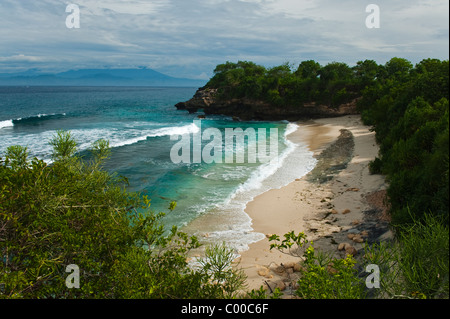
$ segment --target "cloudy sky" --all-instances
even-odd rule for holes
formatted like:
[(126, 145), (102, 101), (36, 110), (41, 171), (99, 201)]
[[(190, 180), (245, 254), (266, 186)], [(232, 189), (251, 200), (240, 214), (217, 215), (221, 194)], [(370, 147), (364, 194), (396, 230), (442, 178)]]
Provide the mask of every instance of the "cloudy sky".
[[(333, 61), (344, 62), (353, 65), (359, 60), (372, 59), (382, 64), (395, 56), (407, 58), (414, 63), (429, 57), (443, 59), (449, 59), (449, 0), (216, 0), (0, 0), (0, 73), (14, 72), (34, 68), (49, 71), (60, 71), (83, 68), (123, 68), (145, 66), (173, 76), (206, 79), (210, 77), (215, 66), (226, 61), (248, 60), (268, 66), (289, 62), (294, 65), (304, 60), (313, 59), (324, 65)], [(80, 7), (80, 29), (66, 28), (66, 6), (72, 3)], [(366, 28), (366, 7), (373, 3), (380, 7), (380, 28)]]

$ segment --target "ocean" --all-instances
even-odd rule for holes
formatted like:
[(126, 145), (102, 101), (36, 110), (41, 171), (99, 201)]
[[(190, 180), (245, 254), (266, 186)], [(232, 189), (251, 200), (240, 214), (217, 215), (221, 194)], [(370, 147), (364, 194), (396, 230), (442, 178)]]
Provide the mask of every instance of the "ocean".
[[(287, 136), (298, 128), (297, 124), (284, 121), (264, 122), (237, 122), (226, 116), (207, 116), (200, 120), (197, 114), (190, 114), (186, 111), (176, 110), (174, 104), (191, 99), (197, 88), (129, 87), (0, 87), (0, 156), (4, 156), (7, 147), (11, 145), (27, 146), (30, 156), (51, 162), (51, 147), (48, 143), (58, 130), (70, 131), (78, 143), (78, 151), (82, 154), (87, 151), (92, 143), (99, 139), (108, 139), (112, 148), (111, 158), (105, 163), (105, 169), (127, 177), (130, 183), (129, 190), (141, 192), (150, 198), (152, 211), (167, 212), (170, 202), (177, 201), (176, 209), (165, 216), (163, 222), (169, 230), (174, 224), (207, 242), (225, 242), (239, 251), (247, 250), (249, 244), (262, 239), (265, 235), (252, 231), (251, 220), (244, 211), (246, 204), (256, 196), (270, 189), (284, 186), (315, 168), (316, 160), (305, 144), (291, 142)], [(195, 141), (202, 144), (200, 150), (207, 148), (211, 141), (202, 134), (212, 129), (225, 135), (227, 128), (256, 131), (257, 144), (262, 141), (269, 151), (271, 128), (278, 132), (276, 141), (278, 150), (276, 160), (249, 162), (248, 158), (254, 150), (246, 138), (244, 144), (234, 143), (234, 153), (245, 152), (247, 160), (243, 164), (236, 160), (231, 163), (222, 163), (202, 161), (174, 162), (171, 152), (183, 136), (190, 141), (191, 153), (195, 148)], [(258, 134), (262, 128), (268, 134)]]

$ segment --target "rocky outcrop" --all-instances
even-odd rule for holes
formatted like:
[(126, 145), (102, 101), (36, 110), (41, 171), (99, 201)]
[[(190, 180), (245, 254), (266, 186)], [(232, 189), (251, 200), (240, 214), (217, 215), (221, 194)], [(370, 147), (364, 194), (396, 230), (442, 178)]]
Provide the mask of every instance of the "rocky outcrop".
[(222, 100), (218, 98), (217, 89), (206, 88), (204, 87), (199, 89), (191, 99), (185, 102), (176, 103), (175, 107), (180, 110), (188, 110), (191, 114), (201, 110), (206, 114), (214, 114), (227, 115), (244, 120), (289, 120), (293, 121), (302, 119), (330, 117), (357, 114), (356, 103), (358, 99), (355, 99), (351, 102), (334, 107), (313, 103), (306, 103), (302, 106), (296, 105), (279, 107), (264, 101), (250, 99), (246, 98)]
[(191, 113), (195, 113), (199, 109), (203, 109), (208, 107), (216, 102), (216, 98), (215, 97), (217, 93), (217, 89), (199, 88), (192, 98), (185, 102), (180, 102), (175, 105), (176, 108), (182, 110), (187, 110)]

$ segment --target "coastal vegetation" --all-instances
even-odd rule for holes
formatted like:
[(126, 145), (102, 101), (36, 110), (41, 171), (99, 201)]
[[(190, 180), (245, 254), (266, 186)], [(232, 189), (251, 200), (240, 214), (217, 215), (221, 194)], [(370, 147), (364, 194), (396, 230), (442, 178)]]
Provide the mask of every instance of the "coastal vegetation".
[[(35, 158), (29, 161), (26, 148), (19, 146), (10, 146), (0, 164), (0, 249), (2, 260), (0, 267), (0, 298), (190, 298), (231, 298), (243, 285), (242, 273), (229, 267), (230, 249), (225, 247), (210, 247), (200, 269), (193, 270), (187, 262), (187, 253), (200, 245), (195, 237), (190, 237), (174, 228), (166, 230), (160, 221), (164, 214), (151, 212), (151, 203), (148, 197), (126, 191), (127, 179), (103, 170), (102, 165), (109, 154), (109, 143), (101, 140), (93, 144), (91, 160), (84, 159), (77, 155), (77, 143), (68, 132), (60, 131), (50, 142), (54, 148), (52, 165)], [(72, 274), (65, 269), (69, 265), (75, 265), (79, 271), (80, 283), (77, 288), (66, 285), (66, 279)], [(175, 209), (176, 204), (172, 203), (167, 211)]]
[[(220, 101), (239, 99), (261, 101), (274, 108), (304, 108), (314, 104), (326, 105), (330, 110), (355, 100), (364, 123), (373, 127), (380, 147), (379, 155), (370, 165), (371, 173), (385, 175), (388, 185), (389, 213), (396, 237), (394, 242), (366, 245), (365, 260), (356, 260), (349, 255), (342, 259), (329, 256), (315, 249), (304, 234), (287, 233), (282, 241), (276, 234), (271, 237), (272, 249), (297, 253), (301, 266), (301, 275), (294, 295), (303, 298), (449, 298), (449, 90), (449, 62), (428, 58), (415, 65), (403, 58), (393, 58), (382, 66), (371, 60), (360, 61), (353, 67), (337, 62), (322, 66), (314, 61), (304, 61), (294, 68), (289, 64), (268, 68), (248, 62), (218, 64), (206, 88), (214, 90), (214, 99)], [(77, 144), (69, 132), (59, 131), (50, 143), (53, 147), (52, 164), (29, 158), (25, 147), (10, 146), (0, 164), (0, 298), (231, 298), (242, 296), (245, 280), (241, 271), (232, 266), (233, 252), (223, 245), (208, 247), (197, 268), (188, 263), (189, 252), (200, 246), (198, 240), (174, 228), (167, 230), (162, 223), (163, 213), (151, 212), (151, 200), (141, 194), (127, 191), (127, 179), (107, 171), (102, 167), (110, 152), (108, 141), (100, 140), (93, 144), (90, 157), (84, 158), (77, 152)], [(375, 263), (383, 273), (379, 289), (368, 290), (364, 280), (365, 266)], [(66, 265), (77, 265), (83, 281), (79, 288), (68, 288)], [(267, 297), (264, 291), (250, 291), (246, 296), (253, 298)], [(167, 211), (176, 210), (176, 204), (172, 203)]]
[[(283, 241), (278, 235), (272, 235), (269, 239), (272, 243), (270, 248), (299, 257), (300, 276), (293, 294), (303, 299), (366, 299), (370, 298), (411, 299), (449, 298), (449, 234), (448, 225), (443, 224), (441, 219), (426, 213), (421, 222), (417, 221), (407, 226), (402, 226), (395, 241), (389, 242), (381, 242), (370, 245), (366, 243), (364, 249), (363, 258), (356, 258), (348, 253), (344, 258), (336, 257), (331, 253), (324, 252), (314, 248), (314, 243), (309, 241), (304, 233), (296, 234), (292, 232), (284, 235)], [(371, 267), (376, 267), (377, 275), (371, 273)]]
[(371, 163), (372, 172), (385, 174), (389, 183), (388, 195), (390, 199), (392, 220), (394, 224), (406, 224), (416, 220), (421, 220), (425, 213), (430, 213), (437, 216), (448, 226), (449, 206), (449, 62), (432, 59), (423, 60), (414, 67), (405, 59), (393, 58), (383, 67), (380, 78), (361, 92), (362, 98), (359, 104), (365, 124), (373, 126), (380, 149), (379, 157)]
[(214, 75), (206, 85), (207, 88), (217, 88), (218, 99), (245, 98), (264, 101), (276, 106), (283, 106), (294, 105), (299, 108), (306, 103), (315, 102), (319, 104), (325, 104), (335, 107), (341, 104), (346, 103), (357, 97), (362, 85), (374, 79), (375, 75), (372, 69), (377, 65), (370, 61), (358, 64), (357, 68), (352, 69), (347, 64), (335, 62), (323, 66), (312, 60), (302, 62), (294, 72), (288, 63), (270, 68), (257, 65), (253, 62), (241, 61), (234, 63), (228, 62), (217, 66), (214, 71)]

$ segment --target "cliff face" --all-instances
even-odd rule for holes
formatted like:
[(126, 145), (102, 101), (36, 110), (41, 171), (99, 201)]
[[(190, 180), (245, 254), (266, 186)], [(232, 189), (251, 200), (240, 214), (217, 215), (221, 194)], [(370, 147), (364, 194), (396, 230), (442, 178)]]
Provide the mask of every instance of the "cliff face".
[(244, 120), (290, 120), (292, 121), (311, 118), (333, 117), (346, 115), (357, 114), (356, 105), (357, 99), (345, 104), (340, 105), (337, 107), (332, 107), (325, 105), (319, 105), (315, 103), (311, 103), (300, 106), (286, 106), (278, 107), (263, 101), (255, 100), (244, 98), (240, 99), (220, 100), (216, 98), (217, 93), (217, 89), (204, 88), (200, 88), (191, 99), (185, 102), (176, 103), (175, 107), (180, 110), (186, 110), (193, 114), (201, 109), (206, 114), (216, 114), (232, 116)]

